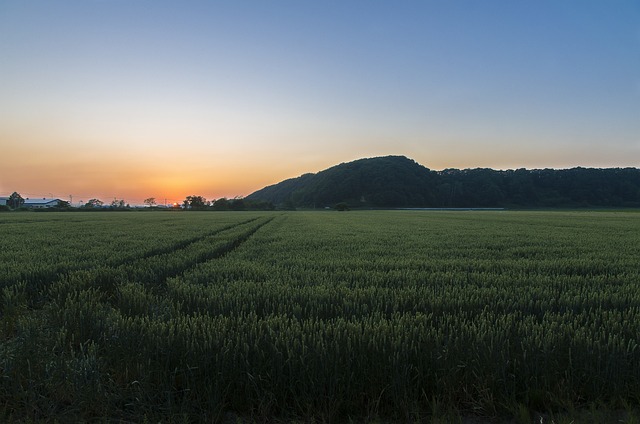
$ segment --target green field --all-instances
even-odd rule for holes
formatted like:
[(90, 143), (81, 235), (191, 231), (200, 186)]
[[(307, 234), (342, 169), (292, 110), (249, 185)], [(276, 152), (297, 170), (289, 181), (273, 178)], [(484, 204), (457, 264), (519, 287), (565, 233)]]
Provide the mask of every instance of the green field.
[(272, 419), (329, 422), (354, 420), (417, 421), (433, 418), (471, 416), (528, 421), (536, 412), (555, 413), (584, 409), (634, 410), (640, 400), (640, 214), (632, 212), (522, 212), (328, 211), (308, 212), (5, 213), (0, 215), (0, 420), (97, 420), (229, 421), (230, 417), (261, 421)]

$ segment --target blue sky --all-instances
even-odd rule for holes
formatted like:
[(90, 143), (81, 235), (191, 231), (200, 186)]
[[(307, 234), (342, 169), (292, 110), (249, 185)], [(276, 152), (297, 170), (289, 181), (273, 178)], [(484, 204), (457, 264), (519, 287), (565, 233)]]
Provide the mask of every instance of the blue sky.
[(5, 157), (21, 158), (0, 169), (0, 190), (38, 194), (61, 193), (137, 199), (202, 195), (212, 198), (245, 195), (266, 185), (357, 158), (394, 154), (406, 155), (431, 169), (490, 167), (495, 168), (638, 167), (640, 160), (640, 1), (254, 1), (80, 0), (0, 0), (0, 143)]

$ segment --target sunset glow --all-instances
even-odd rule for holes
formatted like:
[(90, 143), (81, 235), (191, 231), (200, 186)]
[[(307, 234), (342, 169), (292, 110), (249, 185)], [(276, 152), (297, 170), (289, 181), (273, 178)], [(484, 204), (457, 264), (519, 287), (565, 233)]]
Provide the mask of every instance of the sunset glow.
[(119, 198), (136, 205), (149, 196), (172, 205), (191, 194), (212, 198), (244, 196), (267, 185), (358, 158), (394, 154), (407, 156), (432, 169), (479, 167), (501, 168), (636, 167), (640, 165), (640, 12), (639, 2), (546, 1), (525, 3), (506, 1), (429, 1), (229, 2), (149, 0), (61, 0), (8, 0), (0, 3), (0, 90), (0, 197), (17, 190), (25, 197), (54, 196), (75, 201)]

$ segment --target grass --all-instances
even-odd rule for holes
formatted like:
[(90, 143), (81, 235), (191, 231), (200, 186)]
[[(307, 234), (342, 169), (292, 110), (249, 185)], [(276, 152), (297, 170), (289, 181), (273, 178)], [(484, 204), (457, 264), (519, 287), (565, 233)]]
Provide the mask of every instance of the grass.
[(508, 422), (512, 423), (637, 422), (640, 393), (640, 295), (637, 290), (640, 250), (640, 225), (634, 212), (555, 212), (351, 211), (346, 213), (301, 211), (261, 213), (183, 213), (1, 214), (5, 248), (0, 253), (0, 418), (18, 422), (84, 421), (243, 422)]

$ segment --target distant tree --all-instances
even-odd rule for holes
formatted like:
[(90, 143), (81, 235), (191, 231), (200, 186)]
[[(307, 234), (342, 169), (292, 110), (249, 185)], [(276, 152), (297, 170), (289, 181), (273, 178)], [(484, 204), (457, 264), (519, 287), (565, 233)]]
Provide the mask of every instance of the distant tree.
[(101, 200), (97, 199), (93, 198), (95, 199), (91, 199), (83, 206), (86, 208), (98, 208), (102, 207), (104, 203)]
[(223, 210), (228, 210), (230, 206), (230, 204), (229, 200), (224, 197), (216, 200), (212, 204), (213, 209), (218, 211)]
[(153, 197), (149, 197), (151, 198), (148, 198), (143, 201), (145, 205), (146, 205), (151, 208), (157, 204), (156, 201), (157, 200)]
[(114, 199), (111, 204), (111, 208), (118, 209), (124, 209), (126, 205), (125, 206), (125, 201), (122, 199)]
[(183, 202), (184, 208), (187, 209), (194, 209), (192, 210), (204, 209), (208, 204), (205, 198), (201, 196), (187, 196), (187, 197)]
[(59, 200), (58, 203), (57, 208), (62, 209), (67, 209), (71, 208), (71, 206), (70, 202), (62, 200)]
[(9, 197), (7, 202), (10, 207), (14, 209), (16, 209), (24, 205), (24, 200), (21, 195), (16, 192), (13, 192)]

